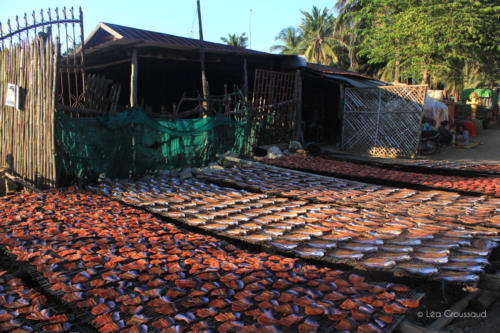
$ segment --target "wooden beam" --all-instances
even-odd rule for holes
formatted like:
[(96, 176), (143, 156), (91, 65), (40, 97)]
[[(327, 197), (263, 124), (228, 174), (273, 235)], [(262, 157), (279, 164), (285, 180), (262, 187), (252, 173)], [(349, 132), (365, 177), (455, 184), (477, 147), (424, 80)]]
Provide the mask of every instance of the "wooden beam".
[(34, 192), (40, 193), (40, 190), (39, 190), (33, 186), (27, 183), (22, 179), (20, 177), (16, 176), (13, 175), (8, 172), (4, 172), (4, 174), (5, 178), (6, 178)]
[(124, 60), (120, 60), (106, 63), (97, 65), (90, 66), (86, 66), (85, 69), (85, 70), (89, 71), (99, 69), (105, 68), (113, 66), (120, 65), (118, 64), (130, 63), (130, 59), (122, 59)]
[(500, 291), (500, 275), (496, 274), (497, 275), (491, 274), (482, 274), (481, 277), (478, 288), (479, 287), (481, 289), (485, 289), (493, 291)]
[(437, 330), (427, 328), (419, 326), (407, 320), (405, 320), (396, 328), (395, 332), (408, 333), (439, 333), (439, 331)]
[(474, 306), (479, 309), (484, 310), (488, 308), (496, 299), (500, 297), (500, 292), (489, 291), (481, 290), (480, 295), (473, 302)]
[[(453, 305), (447, 312), (452, 313), (459, 313), (466, 309), (470, 302), (474, 299), (479, 295), (479, 291), (476, 291), (469, 294)], [(436, 330), (440, 330), (452, 322), (456, 318), (452, 315), (448, 316), (443, 316), (437, 319), (428, 326), (429, 329)]]
[(130, 106), (133, 107), (137, 106), (137, 90), (138, 72), (137, 51), (137, 49), (134, 49), (132, 54), (131, 63), (131, 69), (130, 90)]

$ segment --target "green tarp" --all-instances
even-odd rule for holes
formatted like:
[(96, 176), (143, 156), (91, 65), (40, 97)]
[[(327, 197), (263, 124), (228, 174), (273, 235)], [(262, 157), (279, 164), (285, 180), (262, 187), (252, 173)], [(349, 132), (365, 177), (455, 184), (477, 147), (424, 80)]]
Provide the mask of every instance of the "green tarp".
[(96, 182), (100, 177), (117, 178), (127, 178), (167, 169), (203, 166), (216, 159), (216, 154), (232, 150), (239, 154), (248, 154), (252, 146), (251, 134), (244, 121), (238, 122), (222, 115), (218, 115), (201, 119), (186, 119), (174, 121), (152, 119), (139, 109), (130, 109), (120, 113), (111, 113), (101, 117), (89, 119), (81, 118), (70, 118), (62, 112), (56, 112), (56, 141), (58, 152), (58, 169), (63, 180), (83, 183)]

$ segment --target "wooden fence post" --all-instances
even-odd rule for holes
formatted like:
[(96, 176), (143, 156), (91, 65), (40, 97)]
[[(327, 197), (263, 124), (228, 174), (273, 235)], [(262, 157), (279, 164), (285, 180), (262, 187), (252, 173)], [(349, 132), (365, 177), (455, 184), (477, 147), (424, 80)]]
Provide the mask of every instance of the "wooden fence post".
[(131, 61), (131, 70), (130, 91), (130, 106), (133, 107), (137, 106), (137, 91), (138, 71), (137, 50), (138, 49), (134, 49), (132, 54)]

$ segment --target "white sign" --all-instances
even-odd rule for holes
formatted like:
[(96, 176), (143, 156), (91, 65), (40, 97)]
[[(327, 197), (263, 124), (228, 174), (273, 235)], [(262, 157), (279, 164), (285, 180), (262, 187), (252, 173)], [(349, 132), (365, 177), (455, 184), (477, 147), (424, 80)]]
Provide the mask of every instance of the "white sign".
[(9, 83), (7, 85), (7, 92), (6, 96), (5, 105), (8, 106), (14, 107), (19, 110), (19, 87), (16, 85)]

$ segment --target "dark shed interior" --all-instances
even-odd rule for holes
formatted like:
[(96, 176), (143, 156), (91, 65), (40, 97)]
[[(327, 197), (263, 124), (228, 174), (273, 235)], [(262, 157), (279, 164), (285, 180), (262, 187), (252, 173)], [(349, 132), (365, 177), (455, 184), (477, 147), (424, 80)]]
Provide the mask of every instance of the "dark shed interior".
[(316, 75), (305, 74), (303, 77), (303, 115), (304, 137), (304, 142), (313, 142), (335, 144), (340, 138), (341, 133), (340, 96), (340, 83), (330, 80), (326, 80)]

